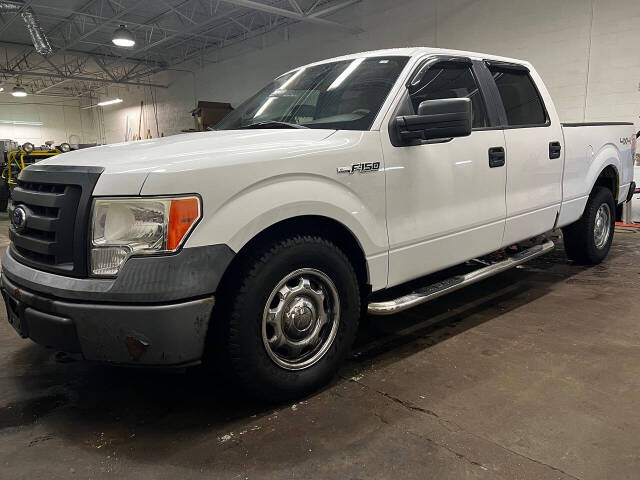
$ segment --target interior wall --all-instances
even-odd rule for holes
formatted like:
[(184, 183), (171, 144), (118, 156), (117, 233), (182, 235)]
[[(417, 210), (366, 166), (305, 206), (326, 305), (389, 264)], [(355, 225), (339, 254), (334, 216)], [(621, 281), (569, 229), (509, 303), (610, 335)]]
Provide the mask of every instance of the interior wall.
[[(190, 112), (194, 107), (195, 102), (193, 82), (193, 74), (189, 72), (164, 72), (149, 79), (149, 83), (167, 86), (169, 88), (139, 87), (134, 86), (120, 87), (109, 87), (99, 100), (105, 100), (115, 98), (123, 99), (122, 103), (97, 108), (101, 115), (104, 127), (103, 135), (105, 143), (113, 143), (131, 140), (140, 132), (141, 138), (146, 138), (148, 133), (154, 138), (162, 135), (167, 136), (179, 133), (184, 129), (193, 128), (194, 122)], [(143, 101), (142, 110), (140, 105)]]
[(640, 129), (640, 55), (636, 52), (640, 41), (640, 3), (636, 0), (538, 0), (534, 2), (527, 0), (366, 0), (335, 14), (335, 21), (348, 20), (365, 31), (356, 35), (307, 24), (297, 24), (289, 27), (287, 42), (281, 30), (268, 35), (264, 41), (258, 38), (220, 52), (220, 62), (196, 72), (196, 97), (203, 100), (229, 101), (235, 106), (278, 74), (305, 63), (343, 54), (376, 49), (418, 45), (476, 51), (524, 59), (532, 62), (547, 84), (563, 121), (596, 121), (613, 120), (634, 121)]
[[(24, 98), (16, 98), (3, 91), (0, 95), (0, 138), (16, 140), (20, 143), (30, 142), (38, 146), (43, 144), (47, 141), (52, 140), (57, 144), (65, 142), (74, 143), (93, 143), (97, 141), (97, 126), (92, 112), (81, 110), (79, 100), (56, 97), (36, 96), (32, 95)], [(42, 125), (8, 124), (4, 121), (31, 122), (41, 122)]]
[[(190, 111), (198, 100), (229, 102), (236, 106), (277, 75), (297, 66), (330, 57), (367, 50), (419, 45), (484, 52), (529, 60), (535, 65), (548, 87), (559, 111), (561, 121), (633, 121), (640, 130), (640, 55), (636, 52), (640, 41), (640, 2), (635, 0), (487, 0), (364, 0), (327, 18), (362, 28), (362, 33), (354, 34), (323, 26), (300, 23), (209, 53), (208, 60), (217, 62), (205, 66), (193, 74), (173, 72), (165, 77), (170, 88), (158, 90), (158, 113), (165, 136), (193, 126)], [(124, 140), (126, 117), (138, 119), (139, 101), (145, 98), (144, 92), (130, 88), (124, 108), (104, 109), (106, 138), (108, 142)]]

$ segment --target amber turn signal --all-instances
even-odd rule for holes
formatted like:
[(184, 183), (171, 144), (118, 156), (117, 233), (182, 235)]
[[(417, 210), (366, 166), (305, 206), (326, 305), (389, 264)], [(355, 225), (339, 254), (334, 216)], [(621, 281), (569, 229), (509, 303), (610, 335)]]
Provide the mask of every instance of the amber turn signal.
[(175, 250), (181, 243), (183, 239), (200, 217), (200, 207), (198, 198), (192, 197), (176, 199), (171, 201), (170, 212), (168, 226), (167, 250)]

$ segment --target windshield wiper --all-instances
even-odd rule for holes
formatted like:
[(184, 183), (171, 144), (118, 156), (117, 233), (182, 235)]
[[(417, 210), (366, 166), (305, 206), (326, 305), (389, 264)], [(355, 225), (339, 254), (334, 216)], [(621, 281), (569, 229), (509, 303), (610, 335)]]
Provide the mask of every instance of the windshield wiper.
[(298, 129), (308, 129), (309, 127), (293, 123), (278, 121), (264, 121), (250, 124), (243, 126), (237, 128), (240, 129), (255, 129), (266, 128), (285, 129), (289, 128)]

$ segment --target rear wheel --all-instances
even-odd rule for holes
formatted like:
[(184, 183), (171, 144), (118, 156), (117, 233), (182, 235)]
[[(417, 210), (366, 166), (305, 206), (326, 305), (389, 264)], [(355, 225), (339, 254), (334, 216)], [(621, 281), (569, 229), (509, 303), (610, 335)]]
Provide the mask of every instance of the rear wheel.
[(604, 187), (595, 187), (589, 198), (582, 217), (576, 222), (563, 229), (563, 234), (565, 249), (568, 257), (578, 263), (595, 265), (603, 261), (608, 254), (613, 240), (615, 224), (615, 202), (611, 191)]
[(275, 401), (296, 397), (317, 389), (330, 380), (348, 353), (356, 334), (360, 311), (359, 283), (353, 267), (345, 255), (337, 246), (325, 239), (314, 236), (296, 236), (273, 243), (254, 256), (246, 258), (239, 272), (237, 288), (231, 293), (225, 318), (226, 328), (222, 329), (228, 354), (228, 365), (243, 387), (256, 396)]

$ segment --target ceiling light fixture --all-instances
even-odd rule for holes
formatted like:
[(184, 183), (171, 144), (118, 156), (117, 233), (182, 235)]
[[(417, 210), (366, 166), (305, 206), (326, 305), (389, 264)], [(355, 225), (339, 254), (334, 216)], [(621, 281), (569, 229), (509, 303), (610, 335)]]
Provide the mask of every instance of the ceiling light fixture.
[(26, 97), (27, 95), (25, 88), (19, 85), (16, 85), (12, 90), (12, 96), (17, 97)]
[(120, 98), (115, 98), (117, 99), (108, 100), (100, 102), (96, 105), (101, 106), (105, 106), (123, 102), (124, 101)]
[(120, 25), (120, 27), (114, 31), (112, 39), (113, 44), (120, 47), (131, 47), (135, 45), (135, 39), (131, 31), (127, 29), (125, 25)]

